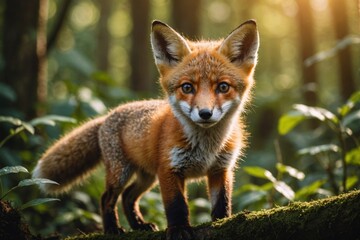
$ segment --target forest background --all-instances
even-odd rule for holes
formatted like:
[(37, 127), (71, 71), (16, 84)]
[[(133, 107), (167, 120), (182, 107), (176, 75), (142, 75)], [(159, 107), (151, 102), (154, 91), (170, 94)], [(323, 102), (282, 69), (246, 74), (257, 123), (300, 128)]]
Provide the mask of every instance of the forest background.
[[(238, 163), (233, 197), (234, 213), (245, 209), (256, 210), (286, 204), (293, 201), (304, 201), (334, 195), (359, 187), (360, 157), (360, 113), (359, 109), (360, 65), (360, 1), (350, 0), (273, 0), (253, 1), (231, 0), (77, 0), (7, 0), (0, 3), (0, 169), (9, 166), (23, 166), (31, 171), (43, 151), (60, 136), (89, 118), (103, 114), (119, 104), (137, 99), (155, 98), (162, 95), (157, 82), (158, 76), (152, 57), (149, 39), (151, 20), (158, 19), (167, 23), (190, 39), (216, 39), (227, 36), (230, 31), (248, 19), (257, 19), (261, 41), (253, 101), (246, 114), (248, 129), (251, 134), (246, 154)], [(32, 206), (21, 211), (35, 233), (46, 235), (58, 232), (63, 236), (79, 233), (100, 231), (99, 200), (104, 188), (104, 170), (100, 168), (85, 184), (67, 195), (58, 196), (60, 201)], [(14, 206), (21, 208), (24, 203), (43, 196), (35, 186), (18, 189), (5, 193), (20, 181), (31, 177), (26, 172), (8, 175), (0, 175), (0, 199), (10, 200)], [(189, 199), (192, 223), (197, 224), (210, 220), (210, 207), (204, 183), (189, 183)], [(140, 201), (146, 220), (156, 222), (162, 229), (166, 226), (159, 188), (155, 188)], [(127, 227), (125, 219), (121, 216), (121, 222)]]

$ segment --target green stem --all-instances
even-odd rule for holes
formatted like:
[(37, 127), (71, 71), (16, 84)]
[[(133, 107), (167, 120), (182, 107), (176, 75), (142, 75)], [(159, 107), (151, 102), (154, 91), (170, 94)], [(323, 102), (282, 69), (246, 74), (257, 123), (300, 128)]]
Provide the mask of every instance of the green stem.
[(330, 159), (326, 167), (325, 165), (325, 170), (327, 173), (330, 185), (332, 188), (335, 195), (338, 195), (339, 193), (339, 188), (337, 184), (335, 179), (334, 168), (335, 168), (331, 158), (329, 154), (327, 154), (327, 158)]
[(3, 195), (0, 197), (0, 200), (4, 199), (10, 192), (20, 187), (18, 186), (16, 186), (12, 188)]
[(3, 185), (1, 179), (0, 180), (0, 197), (2, 195), (3, 189)]
[(14, 136), (16, 135), (25, 129), (22, 125), (21, 127), (16, 128), (14, 132), (9, 135), (4, 139), (0, 142), (0, 148), (10, 139)]
[(343, 136), (344, 130), (343, 132), (343, 127), (339, 121), (339, 129), (338, 136), (340, 144), (341, 150), (341, 158), (343, 166), (343, 177), (342, 184), (343, 192), (345, 192), (347, 191), (346, 187), (347, 179), (347, 170), (346, 155), (346, 151), (345, 140)]

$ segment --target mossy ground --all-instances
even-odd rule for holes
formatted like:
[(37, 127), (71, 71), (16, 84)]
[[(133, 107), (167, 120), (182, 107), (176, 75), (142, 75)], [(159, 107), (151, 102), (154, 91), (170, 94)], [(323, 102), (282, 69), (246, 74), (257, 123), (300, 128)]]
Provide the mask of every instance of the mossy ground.
[(0, 201), (0, 239), (13, 240), (11, 239), (18, 240), (36, 240), (41, 238), (32, 235), (27, 224), (22, 221), (22, 218), (20, 212), (19, 212), (11, 206), (10, 202), (2, 201)]
[[(194, 228), (198, 240), (207, 240), (216, 239), (227, 240), (240, 239), (244, 240), (263, 239), (282, 239), (303, 240), (335, 239), (360, 240), (360, 190), (320, 200), (309, 202), (297, 202), (281, 207), (277, 207), (272, 209), (249, 212), (241, 212), (229, 218), (220, 220), (216, 222), (203, 224)], [(22, 221), (20, 213), (11, 207), (10, 203), (0, 201), (0, 239), (24, 239), (29, 240), (42, 239), (31, 234), (26, 224)], [(164, 231), (154, 232), (142, 232), (136, 231), (127, 233), (121, 236), (111, 235), (105, 235), (98, 233), (68, 237), (66, 240), (113, 240), (117, 239), (128, 240), (159, 240), (164, 239)]]
[[(308, 202), (296, 202), (283, 207), (277, 207), (272, 209), (249, 212), (243, 212), (236, 214), (230, 218), (225, 219), (212, 223), (208, 223), (195, 227), (198, 240), (204, 239), (208, 240), (215, 239), (227, 240), (240, 239), (244, 240), (263, 239), (302, 239), (313, 240), (324, 239), (342, 239), (353, 240), (360, 239), (360, 191), (354, 191), (349, 193), (316, 201)], [(155, 233), (132, 232), (122, 235), (120, 239), (126, 240), (138, 239), (159, 240), (164, 238), (164, 231)], [(96, 240), (111, 240), (120, 238), (117, 236), (110, 236), (99, 234), (91, 234), (68, 238), (67, 240), (87, 239)]]

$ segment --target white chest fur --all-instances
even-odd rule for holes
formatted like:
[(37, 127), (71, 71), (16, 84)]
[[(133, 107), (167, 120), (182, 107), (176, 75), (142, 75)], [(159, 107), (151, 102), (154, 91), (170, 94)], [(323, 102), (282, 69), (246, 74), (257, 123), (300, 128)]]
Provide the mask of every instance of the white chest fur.
[[(177, 172), (185, 177), (194, 178), (206, 175), (209, 170), (216, 169), (232, 168), (235, 164), (236, 160), (239, 156), (240, 148), (233, 149), (232, 152), (226, 151), (224, 147), (229, 136), (229, 134), (224, 132), (220, 133), (215, 131), (205, 131), (194, 132), (197, 134), (192, 134), (191, 138), (189, 138), (189, 145), (183, 148), (175, 147), (170, 151), (170, 164), (174, 172)], [(228, 131), (232, 129), (231, 128), (226, 130)]]
[(209, 170), (219, 168), (217, 169), (229, 168), (234, 166), (236, 159), (238, 154), (233, 152), (229, 153), (225, 152), (215, 153), (209, 152), (205, 152), (199, 149), (200, 148), (191, 149), (173, 148), (171, 152), (171, 164), (173, 171), (178, 173), (186, 177), (193, 178), (200, 177), (206, 175)]

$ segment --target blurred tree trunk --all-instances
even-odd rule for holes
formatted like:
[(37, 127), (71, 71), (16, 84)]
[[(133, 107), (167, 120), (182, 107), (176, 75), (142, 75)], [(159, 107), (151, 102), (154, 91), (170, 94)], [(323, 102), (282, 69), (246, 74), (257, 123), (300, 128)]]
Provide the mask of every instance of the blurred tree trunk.
[(304, 93), (303, 93), (305, 104), (312, 106), (316, 105), (317, 99), (316, 88), (318, 87), (317, 78), (317, 74), (316, 69), (314, 64), (308, 67), (304, 64), (304, 60), (315, 54), (315, 42), (313, 24), (314, 23), (313, 18), (311, 6), (309, 0), (297, 0), (298, 8), (298, 14), (297, 18), (299, 31), (300, 48), (301, 64), (302, 68), (303, 88)]
[(36, 103), (47, 95), (44, 92), (44, 81), (46, 81), (45, 55), (46, 51), (46, 39), (45, 34), (46, 26), (45, 22), (46, 20), (47, 0), (6, 0), (4, 15), (3, 53), (4, 59), (4, 69), (2, 75), (2, 81), (13, 89), (17, 96), (15, 107), (22, 112), (27, 119), (32, 118), (36, 116)]
[[(37, 54), (37, 58), (39, 59), (38, 72), (38, 76), (37, 80), (38, 84), (37, 93), (37, 98), (38, 104), (45, 104), (47, 97), (47, 27), (48, 5), (48, 0), (39, 0), (39, 15), (38, 19), (37, 38), (36, 42)], [(41, 108), (38, 108), (37, 115), (42, 115), (43, 111)]]
[[(338, 57), (340, 69), (340, 73), (341, 75), (339, 81), (339, 87), (341, 96), (343, 100), (347, 100), (356, 88), (353, 73), (352, 57), (350, 52), (351, 44), (342, 49), (338, 53)], [(329, 1), (334, 27), (337, 40), (340, 40), (344, 38), (349, 35), (349, 27), (348, 23), (347, 12), (346, 1), (330, 0)]]
[(47, 99), (47, 55), (51, 47), (53, 47), (70, 7), (71, 0), (64, 0), (62, 6), (59, 11), (59, 16), (47, 40), (47, 27), (48, 0), (6, 0), (4, 13), (3, 46), (4, 67), (0, 80), (9, 86), (15, 91), (17, 98), (14, 107), (24, 115), (25, 119), (29, 119), (42, 114), (42, 110), (41, 106)]
[(131, 76), (131, 82), (130, 86), (133, 91), (142, 92), (152, 92), (154, 84), (151, 78), (149, 63), (151, 54), (149, 45), (150, 33), (150, 21), (149, 17), (150, 13), (150, 0), (130, 0), (131, 8), (131, 14), (133, 26), (131, 40), (132, 45), (130, 57), (131, 69), (132, 67)]
[(201, 0), (172, 0), (172, 7), (171, 14), (173, 17), (173, 27), (179, 32), (184, 34), (187, 38), (194, 39), (199, 38), (200, 22), (200, 12)]
[(108, 29), (108, 20), (111, 13), (113, 4), (113, 0), (100, 0), (98, 2), (100, 10), (100, 18), (98, 24), (98, 42), (97, 47), (98, 45), (97, 62), (98, 69), (105, 72), (108, 71), (109, 65), (109, 53), (110, 39), (110, 35)]
[(57, 14), (58, 16), (56, 22), (55, 22), (53, 27), (50, 32), (49, 35), (47, 43), (47, 54), (48, 54), (55, 44), (61, 29), (67, 17), (67, 15), (71, 6), (72, 2), (72, 0), (63, 0), (62, 2), (63, 4), (62, 5), (57, 12), (59, 12)]

